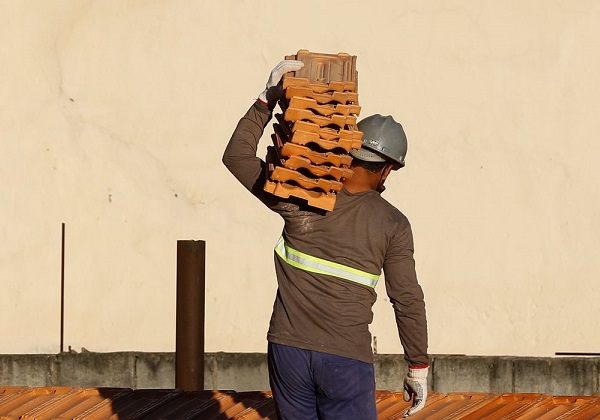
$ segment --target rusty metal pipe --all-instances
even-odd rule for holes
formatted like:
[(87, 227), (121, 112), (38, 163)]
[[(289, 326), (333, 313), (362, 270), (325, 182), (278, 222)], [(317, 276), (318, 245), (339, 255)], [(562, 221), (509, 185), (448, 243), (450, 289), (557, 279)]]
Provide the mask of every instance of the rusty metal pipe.
[(177, 283), (176, 334), (175, 381), (176, 388), (186, 391), (204, 390), (204, 357), (205, 315), (205, 241), (179, 240), (177, 244)]
[(63, 221), (62, 225), (61, 242), (61, 275), (60, 298), (60, 353), (64, 353), (64, 322), (65, 300), (65, 277), (64, 273), (65, 263), (65, 224)]

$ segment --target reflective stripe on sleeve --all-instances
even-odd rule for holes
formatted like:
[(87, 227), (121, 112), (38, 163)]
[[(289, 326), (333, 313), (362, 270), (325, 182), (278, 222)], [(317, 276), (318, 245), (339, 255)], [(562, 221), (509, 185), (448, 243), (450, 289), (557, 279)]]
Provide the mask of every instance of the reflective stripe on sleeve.
[(337, 277), (370, 287), (375, 288), (380, 275), (373, 274), (330, 261), (322, 259), (303, 253), (292, 248), (285, 243), (283, 236), (281, 236), (278, 241), (275, 250), (280, 257), (291, 266), (307, 271), (320, 274), (324, 274)]

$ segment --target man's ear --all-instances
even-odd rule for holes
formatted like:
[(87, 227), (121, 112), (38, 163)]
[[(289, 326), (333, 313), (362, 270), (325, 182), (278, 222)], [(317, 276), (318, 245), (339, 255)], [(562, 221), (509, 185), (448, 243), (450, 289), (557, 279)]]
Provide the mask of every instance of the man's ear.
[(384, 181), (386, 181), (385, 180), (392, 170), (394, 165), (392, 164), (387, 164), (382, 171), (382, 175), (381, 180)]
[(384, 184), (387, 177), (391, 171), (394, 165), (390, 164), (384, 167), (379, 173), (379, 179), (376, 186), (375, 190), (381, 193), (385, 190), (385, 188)]

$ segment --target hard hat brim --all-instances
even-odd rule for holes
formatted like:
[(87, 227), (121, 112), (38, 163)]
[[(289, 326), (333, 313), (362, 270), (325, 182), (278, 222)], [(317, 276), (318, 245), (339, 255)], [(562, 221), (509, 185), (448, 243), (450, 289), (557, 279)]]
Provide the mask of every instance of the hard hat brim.
[(372, 162), (386, 162), (387, 160), (379, 154), (370, 151), (363, 147), (360, 149), (353, 149), (349, 152), (353, 157), (363, 161)]

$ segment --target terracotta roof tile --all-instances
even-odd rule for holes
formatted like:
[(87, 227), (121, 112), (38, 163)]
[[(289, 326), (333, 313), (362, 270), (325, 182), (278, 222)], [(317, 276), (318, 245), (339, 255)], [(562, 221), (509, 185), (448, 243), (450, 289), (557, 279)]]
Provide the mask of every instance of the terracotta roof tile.
[[(237, 392), (229, 390), (195, 391), (110, 388), (43, 387), (36, 388), (24, 387), (0, 387), (0, 419), (40, 420), (53, 419), (145, 419), (149, 420), (188, 419), (215, 419), (255, 420), (264, 419), (277, 420), (271, 392), (266, 391)], [(446, 420), (463, 419), (579, 420), (600, 418), (600, 398), (591, 396), (554, 396), (533, 393), (503, 394), (479, 393), (430, 393), (425, 408), (410, 419)], [(376, 400), (379, 420), (401, 419), (409, 406), (400, 392), (377, 391)]]
[(305, 49), (300, 49), (295, 56), (287, 56), (286, 59), (294, 59), (303, 61), (305, 65), (299, 70), (295, 72), (295, 76), (308, 79), (312, 83), (322, 83), (327, 84), (340, 81), (357, 83), (358, 74), (356, 70), (356, 57), (343, 52), (336, 54), (317, 53), (311, 52)]
[(314, 99), (318, 104), (326, 104), (334, 102), (342, 104), (353, 104), (358, 105), (358, 92), (340, 91), (336, 91), (320, 93), (315, 91), (308, 86), (297, 86), (291, 85), (286, 88), (285, 93), (287, 99), (290, 99), (296, 96)]
[[(346, 53), (332, 54), (312, 53), (307, 50), (299, 50), (297, 54), (285, 58), (303, 61), (304, 67), (294, 72), (286, 73), (283, 77), (284, 98), (278, 101), (282, 114), (275, 114), (278, 123), (274, 124), (273, 147), (268, 148), (266, 180), (264, 190), (277, 196), (285, 198), (292, 196), (305, 200), (310, 206), (333, 211), (337, 194), (342, 188), (341, 180), (352, 175), (350, 150), (362, 147), (362, 134), (357, 127), (357, 117), (361, 109), (358, 103), (356, 57)], [(328, 170), (332, 165), (340, 169), (334, 175)]]

